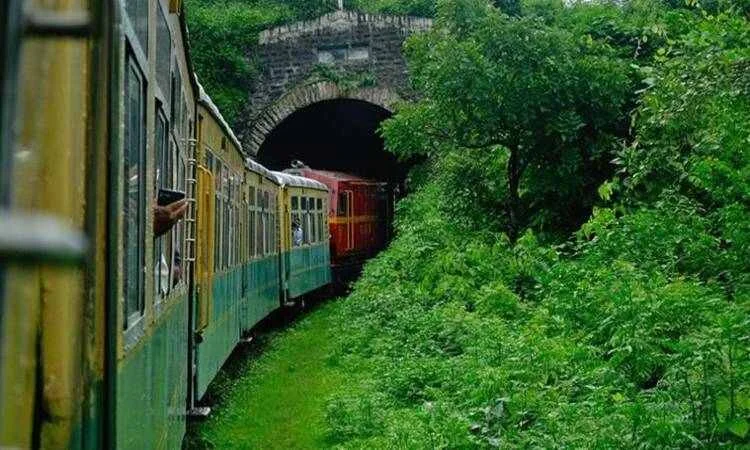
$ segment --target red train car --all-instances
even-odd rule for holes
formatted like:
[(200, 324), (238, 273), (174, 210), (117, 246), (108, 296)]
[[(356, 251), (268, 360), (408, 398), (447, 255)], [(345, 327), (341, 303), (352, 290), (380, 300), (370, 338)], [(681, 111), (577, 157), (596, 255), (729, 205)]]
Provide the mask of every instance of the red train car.
[(330, 230), (331, 262), (334, 275), (340, 279), (353, 272), (357, 272), (364, 262), (384, 248), (391, 237), (394, 199), (394, 190), (391, 184), (367, 179), (339, 172), (311, 169), (306, 167), (291, 170), (296, 174), (321, 182), (329, 188), (330, 194), (329, 226)]

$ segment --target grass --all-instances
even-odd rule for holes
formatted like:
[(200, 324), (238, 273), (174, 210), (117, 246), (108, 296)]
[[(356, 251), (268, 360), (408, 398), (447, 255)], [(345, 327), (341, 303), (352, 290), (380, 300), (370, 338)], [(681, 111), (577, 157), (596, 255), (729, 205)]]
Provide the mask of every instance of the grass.
[(187, 440), (187, 449), (310, 449), (331, 447), (326, 435), (325, 416), (328, 397), (350, 379), (330, 362), (334, 330), (340, 304), (332, 301), (320, 306), (301, 319), (295, 319), (289, 327), (261, 335), (250, 348), (240, 349), (210, 388), (208, 397), (213, 406), (212, 415), (204, 422), (191, 424)]

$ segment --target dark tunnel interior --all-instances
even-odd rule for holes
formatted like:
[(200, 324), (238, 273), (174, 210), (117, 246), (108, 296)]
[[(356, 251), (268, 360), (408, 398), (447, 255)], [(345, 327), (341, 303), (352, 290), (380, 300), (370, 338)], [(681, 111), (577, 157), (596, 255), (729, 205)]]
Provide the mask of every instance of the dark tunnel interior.
[(409, 166), (398, 161), (395, 156), (385, 150), (383, 140), (377, 133), (380, 123), (391, 115), (388, 111), (379, 106), (361, 100), (338, 99), (315, 103), (293, 113), (278, 125), (267, 137), (260, 149), (257, 157), (260, 163), (274, 170), (281, 170), (289, 168), (293, 160), (299, 160), (314, 169), (332, 170), (341, 171), (373, 179), (401, 183), (405, 179)]

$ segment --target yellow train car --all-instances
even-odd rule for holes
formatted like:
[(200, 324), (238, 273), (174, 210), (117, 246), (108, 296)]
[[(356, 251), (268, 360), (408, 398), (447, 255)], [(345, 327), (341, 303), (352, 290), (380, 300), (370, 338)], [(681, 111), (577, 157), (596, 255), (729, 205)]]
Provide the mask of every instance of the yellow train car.
[(305, 294), (331, 283), (330, 256), (328, 221), (329, 190), (324, 184), (314, 180), (282, 172), (273, 172), (280, 185), (280, 216), (282, 283), (282, 301), (287, 302), (300, 298)]
[(267, 169), (245, 158), (239, 142), (208, 95), (201, 88), (198, 106), (198, 159), (200, 163), (198, 183), (198, 254), (196, 270), (196, 286), (197, 320), (193, 327), (193, 350), (190, 355), (194, 362), (195, 372), (191, 378), (192, 398), (193, 404), (203, 396), (209, 384), (245, 333), (279, 306), (278, 238), (276, 212), (278, 185), (276, 179)]
[[(0, 9), (0, 202), (0, 448), (99, 449), (173, 449), (181, 447), (187, 419), (233, 348), (250, 329), (282, 304), (330, 281), (327, 235), (318, 216), (329, 207), (325, 186), (303, 178), (271, 172), (244, 156), (240, 144), (194, 76), (187, 47), (184, 15), (179, 0), (4, 0)], [(188, 209), (183, 221), (163, 227), (159, 195), (167, 191), (183, 191)], [(292, 225), (297, 217), (308, 236), (295, 245)]]

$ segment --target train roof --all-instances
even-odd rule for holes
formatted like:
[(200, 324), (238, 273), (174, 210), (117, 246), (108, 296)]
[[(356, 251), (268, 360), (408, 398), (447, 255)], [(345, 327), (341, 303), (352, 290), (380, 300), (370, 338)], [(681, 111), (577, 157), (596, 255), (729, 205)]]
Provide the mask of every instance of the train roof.
[(212, 115), (219, 123), (224, 131), (229, 137), (231, 141), (236, 147), (241, 154), (244, 154), (242, 146), (240, 142), (229, 125), (226, 121), (218, 108), (207, 93), (195, 74), (194, 77), (199, 90), (199, 103), (208, 109)]
[(315, 189), (328, 191), (328, 187), (322, 183), (311, 179), (287, 173), (274, 171), (273, 174), (281, 185)]
[(291, 170), (298, 170), (302, 173), (306, 172), (311, 173), (327, 178), (337, 181), (357, 182), (374, 183), (380, 184), (382, 182), (342, 172), (336, 171), (322, 170), (307, 168)]
[(250, 158), (246, 158), (245, 163), (247, 169), (254, 172), (258, 173), (275, 182), (278, 182), (278, 179), (274, 173), (268, 169), (257, 162)]

